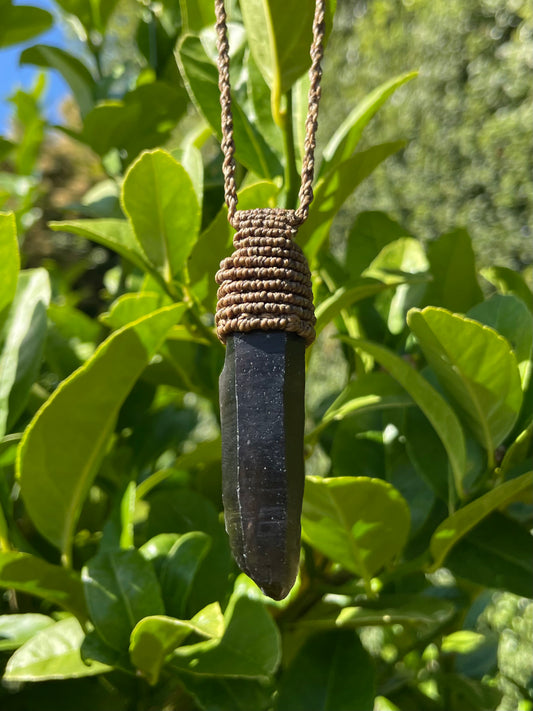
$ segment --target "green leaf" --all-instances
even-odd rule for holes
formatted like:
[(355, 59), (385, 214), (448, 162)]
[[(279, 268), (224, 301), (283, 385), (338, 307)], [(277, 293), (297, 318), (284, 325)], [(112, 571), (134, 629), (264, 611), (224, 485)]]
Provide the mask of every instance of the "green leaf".
[(505, 476), (516, 467), (526, 461), (528, 456), (533, 439), (533, 422), (530, 422), (526, 429), (520, 433), (506, 451), (500, 466), (501, 472)]
[(74, 339), (82, 344), (93, 344), (101, 340), (102, 333), (102, 329), (98, 322), (82, 311), (72, 306), (67, 301), (60, 304), (51, 303), (48, 308), (48, 317), (54, 324), (61, 335), (67, 340)]
[(387, 290), (395, 288), (405, 283), (404, 279), (389, 283), (378, 282), (372, 279), (359, 279), (360, 283), (353, 286), (340, 287), (330, 296), (319, 304), (316, 310), (316, 318), (317, 320), (315, 330), (317, 335), (323, 330), (325, 326), (338, 316), (343, 309), (347, 308), (360, 301)]
[[(217, 510), (210, 501), (195, 491), (181, 488), (167, 489), (161, 486), (161, 491), (153, 491), (148, 497), (150, 508), (148, 523), (148, 535), (153, 536), (160, 533), (203, 531), (211, 537), (212, 545), (195, 576), (193, 581), (190, 599), (191, 615), (214, 600), (224, 601), (231, 587), (234, 565), (229, 549), (228, 540)], [(216, 440), (209, 445), (207, 457), (211, 457), (211, 453), (216, 445)], [(219, 456), (220, 448), (218, 443), (216, 455)], [(202, 447), (199, 452), (206, 452)], [(188, 469), (184, 463), (183, 468)], [(178, 461), (177, 466), (182, 466)]]
[(441, 567), (452, 547), (464, 536), (481, 521), (494, 511), (504, 507), (530, 489), (533, 484), (533, 471), (527, 473), (502, 484), (460, 509), (441, 523), (432, 535), (430, 543), (430, 550), (434, 560), (432, 570)]
[(20, 261), (17, 237), (15, 214), (11, 212), (9, 213), (0, 213), (0, 327), (1, 327), (9, 306), (14, 298), (17, 287), (18, 274), (20, 266)]
[(396, 277), (405, 274), (412, 274), (414, 275), (426, 272), (429, 266), (424, 249), (419, 241), (409, 236), (403, 236), (385, 244), (364, 272), (365, 276), (373, 276), (377, 278)]
[[(254, 124), (258, 129), (267, 142), (273, 149), (278, 156), (283, 156), (283, 135), (281, 129), (274, 121), (271, 108), (271, 91), (256, 63), (252, 54), (249, 53), (247, 58), (246, 65), (248, 76), (247, 84), (248, 90), (248, 96), (253, 108), (255, 116)], [(305, 94), (305, 109), (307, 112), (308, 95), (308, 85)], [(294, 95), (296, 88), (293, 91), (293, 115), (296, 113), (294, 108), (297, 103)]]
[(372, 173), (375, 168), (387, 158), (402, 148), (406, 144), (401, 141), (377, 145), (357, 153), (334, 168), (319, 179), (314, 190), (314, 199), (310, 209), (308, 220), (301, 226), (298, 232), (298, 242), (305, 247), (305, 252), (308, 259), (312, 263), (329, 234), (330, 225), (344, 202), (361, 182)]
[[(151, 562), (156, 574), (159, 578), (163, 562), (175, 543), (180, 538), (180, 534), (176, 533), (163, 533), (157, 535), (150, 539), (139, 548), (139, 551), (143, 557)], [(137, 486), (137, 494), (139, 498), (139, 489)]]
[(356, 633), (349, 630), (329, 630), (312, 636), (302, 647), (282, 677), (279, 689), (276, 711), (365, 711), (373, 708), (375, 689), (375, 674), (372, 659), (361, 643)]
[(104, 552), (91, 559), (81, 572), (88, 606), (92, 622), (102, 639), (112, 648), (118, 651), (123, 651), (128, 648), (131, 631), (140, 620), (147, 616), (164, 614), (164, 607), (158, 582), (151, 564), (135, 549), (110, 552)]
[(441, 645), (442, 652), (447, 653), (452, 653), (467, 654), (477, 649), (484, 644), (486, 638), (483, 634), (469, 630), (459, 630), (443, 637)]
[(62, 128), (68, 135), (88, 145), (99, 155), (104, 157), (111, 151), (119, 151), (122, 162), (127, 165), (142, 151), (164, 144), (187, 108), (187, 93), (182, 87), (163, 81), (154, 81), (139, 86), (125, 95), (122, 100), (108, 99), (99, 103), (85, 116), (81, 134)]
[(96, 474), (121, 405), (136, 381), (164, 339), (169, 329), (175, 322), (182, 307), (178, 305), (161, 309), (116, 332), (102, 343), (91, 358), (60, 385), (39, 411), (26, 431), (20, 446), (17, 467), (23, 498), (29, 515), (40, 533), (62, 551), (65, 561), (69, 559), (73, 535), (82, 504)]
[(498, 688), (487, 683), (476, 679), (468, 679), (459, 673), (459, 665), (456, 659), (455, 667), (456, 673), (448, 674), (444, 676), (443, 683), (443, 691), (450, 700), (451, 708), (458, 709), (471, 709), (477, 711), (495, 711), (499, 708), (502, 697), (502, 691)]
[(51, 14), (45, 10), (38, 7), (19, 5), (15, 6), (11, 4), (10, 0), (5, 0), (2, 4), (2, 21), (0, 27), (0, 48), (6, 47), (26, 41), (46, 31), (52, 26), (53, 18)]
[(92, 626), (87, 633), (81, 647), (81, 656), (84, 661), (96, 661), (114, 668), (117, 671), (125, 672), (129, 675), (133, 674), (135, 670), (130, 661), (127, 648), (118, 651), (109, 646)]
[(510, 432), (517, 419), (522, 401), (521, 383), (516, 358), (505, 339), (493, 330), (474, 321), (440, 308), (427, 307), (423, 310), (413, 309), (408, 314), (408, 324), (418, 340), (423, 352), (445, 390), (453, 400), (466, 423), (489, 454), (489, 466), (494, 450)]
[(172, 668), (192, 672), (196, 675), (204, 675), (224, 677), (267, 678), (272, 676), (280, 663), (281, 653), (280, 635), (277, 626), (265, 608), (260, 602), (247, 598), (234, 595), (230, 600), (224, 616), (226, 628), (222, 638), (178, 648), (175, 652), (172, 663)]
[[(136, 320), (151, 313), (159, 308), (169, 305), (170, 299), (161, 293), (151, 292), (141, 292), (139, 293), (130, 293), (120, 296), (112, 305), (109, 312), (104, 313), (99, 317), (100, 321), (114, 330), (119, 329)], [(187, 309), (186, 304), (180, 304), (182, 313)]]
[(411, 408), (406, 412), (402, 425), (402, 432), (406, 441), (406, 450), (409, 458), (419, 475), (446, 504), (450, 503), (449, 480), (449, 458), (446, 450), (439, 436), (424, 413), (419, 408)]
[(529, 531), (512, 519), (496, 511), (483, 520), (453, 547), (446, 559), (446, 566), (455, 575), (487, 588), (504, 590), (519, 596), (531, 597), (531, 581), (533, 574), (531, 554), (531, 535)]
[(218, 603), (213, 603), (202, 610), (189, 621), (163, 616), (152, 616), (143, 618), (135, 627), (131, 635), (130, 648), (130, 658), (135, 667), (143, 673), (151, 684), (157, 683), (161, 669), (167, 656), (184, 642), (189, 635), (193, 633), (208, 639), (220, 639), (224, 632), (224, 619)]
[(366, 126), (379, 109), (398, 88), (418, 75), (416, 71), (401, 75), (382, 84), (371, 92), (355, 107), (341, 124), (329, 141), (323, 152), (323, 162), (319, 173), (324, 173), (352, 155)]
[(533, 311), (533, 293), (520, 273), (506, 267), (494, 266), (480, 270), (481, 274), (503, 294), (512, 294), (521, 299), (526, 305), (530, 311)]
[(0, 161), (4, 161), (8, 157), (15, 147), (15, 143), (1, 136), (0, 137)]
[(357, 378), (349, 383), (328, 409), (321, 420), (325, 423), (336, 420), (340, 420), (356, 411), (392, 408), (401, 408), (414, 405), (413, 401), (403, 388), (387, 373), (373, 372)]
[(205, 27), (215, 24), (215, 20), (214, 3), (209, 0), (180, 0), (180, 4), (183, 27), (190, 32), (199, 32)]
[[(355, 411), (355, 415), (345, 419), (331, 432), (332, 438), (331, 448), (328, 454), (331, 461), (331, 467), (329, 475), (337, 477), (350, 476), (354, 475), (354, 462), (357, 462), (357, 475), (380, 478), (385, 478), (386, 470), (385, 448), (381, 436), (370, 431), (362, 432), (366, 427), (364, 423), (365, 415), (364, 408), (359, 412)], [(328, 444), (329, 437), (325, 436), (324, 441)], [(381, 427), (381, 420), (378, 416), (377, 421)]]
[(475, 258), (469, 233), (464, 229), (457, 229), (441, 236), (428, 244), (427, 250), (433, 281), (429, 288), (426, 298), (426, 303), (437, 306), (441, 306), (455, 312), (464, 313), (473, 306), (483, 300), (483, 295), (477, 279), (475, 262)]
[(370, 601), (366, 601), (364, 606), (346, 607), (341, 610), (335, 620), (335, 624), (342, 627), (381, 626), (396, 624), (407, 625), (441, 625), (452, 617), (455, 612), (455, 606), (449, 601), (422, 595), (403, 596), (398, 594), (387, 600), (381, 599), (374, 604)]
[(9, 431), (23, 411), (28, 399), (31, 388), (39, 372), (47, 329), (46, 313), (51, 294), (49, 278), (46, 269), (34, 269), (20, 272), (15, 297), (4, 328), (5, 338), (0, 355), (0, 437)]
[(385, 565), (391, 562), (402, 550), (407, 540), (410, 523), (409, 509), (406, 502), (396, 489), (382, 480), (365, 477), (338, 477), (325, 479), (308, 475), (305, 488), (302, 519), (302, 533), (305, 539), (319, 551), (348, 570), (364, 578), (367, 582)]
[(454, 476), (455, 485), (458, 493), (462, 496), (462, 482), (466, 468), (466, 450), (464, 437), (461, 426), (453, 410), (444, 399), (428, 382), (424, 377), (401, 358), (382, 346), (369, 341), (342, 338), (348, 343), (363, 350), (373, 356), (409, 394), (431, 423), (443, 444), (448, 455)]
[(62, 221), (52, 221), (47, 224), (52, 230), (72, 233), (86, 238), (112, 250), (129, 261), (134, 265), (144, 270), (149, 269), (147, 258), (135, 235), (131, 226), (126, 220), (109, 218), (110, 219), (93, 219)]
[(365, 276), (377, 278), (392, 285), (403, 275), (403, 283), (399, 284), (392, 295), (384, 300), (384, 304), (387, 322), (388, 329), (394, 334), (402, 333), (406, 325), (406, 315), (410, 307), (419, 305), (427, 289), (426, 283), (432, 279), (427, 272), (428, 264), (424, 249), (419, 241), (410, 237), (402, 237), (385, 245), (379, 253), (364, 272)]
[(242, 13), (250, 50), (263, 76), (271, 88), (273, 113), (279, 112), (281, 97), (311, 65), (310, 50), (312, 39), (312, 26), (315, 7), (313, 3), (302, 3), (298, 0), (243, 0), (241, 4)]
[(57, 0), (57, 4), (67, 13), (75, 15), (82, 24), (87, 30), (91, 30), (95, 29), (102, 33), (105, 29), (110, 17), (114, 10), (118, 0)]
[(398, 706), (397, 706), (384, 696), (376, 696), (374, 703), (374, 711), (401, 711)]
[(130, 167), (124, 179), (122, 190), (122, 201), (125, 212), (130, 220), (137, 238), (149, 260), (163, 276), (167, 283), (183, 274), (187, 259), (197, 238), (200, 222), (200, 209), (193, 184), (185, 170), (168, 152), (158, 149), (143, 153)]
[(218, 286), (215, 281), (214, 276), (219, 268), (221, 260), (231, 252), (231, 230), (227, 217), (227, 211), (225, 207), (220, 210), (215, 218), (211, 223), (202, 233), (194, 246), (189, 259), (188, 269), (193, 293), (210, 312), (214, 312), (216, 308), (216, 297)]
[(0, 586), (8, 589), (12, 588), (18, 591), (44, 599), (71, 612), (82, 621), (87, 620), (87, 611), (83, 594), (83, 588), (78, 576), (73, 572), (47, 562), (31, 554), (18, 552), (0, 552)]
[[(182, 75), (192, 101), (210, 125), (217, 137), (221, 140), (220, 115), (220, 106), (217, 69), (207, 56), (199, 38), (190, 35), (184, 37), (179, 46), (177, 57)], [(282, 174), (282, 168), (278, 159), (260, 134), (248, 119), (240, 104), (233, 97), (232, 104), (236, 157), (244, 166), (260, 177), (270, 179)]]
[(190, 595), (193, 582), (198, 569), (211, 547), (211, 539), (206, 533), (195, 531), (183, 535), (175, 542), (162, 564), (160, 578), (163, 598), (166, 612), (174, 617), (183, 618), (186, 613), (188, 599)]
[(58, 679), (78, 678), (108, 672), (111, 668), (98, 662), (87, 663), (81, 659), (80, 650), (85, 634), (79, 622), (74, 618), (66, 618), (39, 632), (14, 653), (7, 663), (3, 679), (8, 682), (39, 681)]
[(95, 81), (86, 66), (78, 59), (71, 54), (57, 47), (37, 44), (24, 50), (20, 57), (20, 64), (29, 64), (58, 71), (62, 76), (69, 86), (75, 99), (79, 106), (82, 117), (88, 113), (94, 104), (94, 97)]
[(50, 616), (32, 613), (16, 614), (0, 615), (0, 652), (8, 650), (16, 649), (41, 630), (56, 624)]
[(202, 153), (193, 143), (187, 143), (183, 149), (175, 149), (171, 151), (171, 155), (184, 167), (192, 182), (196, 193), (199, 205), (202, 207), (204, 195), (204, 169)]
[(188, 673), (180, 672), (180, 679), (187, 691), (195, 700), (199, 707), (205, 711), (251, 711), (270, 711), (272, 707), (272, 699), (275, 689), (272, 683), (267, 684), (263, 681), (246, 678), (238, 678), (198, 676)]
[(512, 294), (503, 295), (493, 294), (490, 298), (476, 306), (468, 312), (467, 316), (494, 329), (508, 340), (516, 356), (522, 383), (522, 389), (525, 390), (530, 374), (530, 362), (533, 345), (533, 319), (531, 313), (522, 300)]
[(221, 441), (219, 436), (215, 439), (198, 443), (196, 448), (181, 455), (175, 460), (173, 469), (165, 469), (155, 472), (140, 483), (137, 488), (137, 495), (138, 499), (142, 499), (153, 489), (163, 482), (177, 470), (190, 470), (200, 466), (205, 466), (220, 462), (221, 456)]
[(403, 237), (409, 236), (408, 231), (383, 212), (360, 212), (356, 218), (348, 236), (345, 265), (351, 279), (357, 279), (381, 252), (386, 245)]

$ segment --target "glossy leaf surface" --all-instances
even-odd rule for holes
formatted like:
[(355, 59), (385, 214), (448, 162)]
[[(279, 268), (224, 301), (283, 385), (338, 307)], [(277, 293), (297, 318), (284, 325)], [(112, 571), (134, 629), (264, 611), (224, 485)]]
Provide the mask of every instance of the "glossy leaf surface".
[(374, 696), (374, 669), (372, 660), (364, 648), (355, 632), (347, 630), (332, 630), (312, 636), (303, 646), (299, 653), (282, 677), (276, 711), (353, 711), (372, 708)]
[(156, 683), (163, 665), (168, 655), (183, 643), (193, 633), (201, 637), (209, 639), (220, 639), (224, 632), (224, 620), (218, 603), (214, 603), (202, 610), (189, 621), (163, 616), (151, 616), (143, 618), (135, 627), (131, 635), (130, 650), (130, 657), (134, 665), (145, 674), (149, 683)]
[(359, 575), (368, 581), (384, 565), (391, 562), (401, 551), (407, 540), (410, 522), (409, 512), (406, 502), (396, 489), (384, 481), (363, 477), (338, 477), (326, 479), (307, 477), (302, 516), (302, 532), (304, 539), (330, 558), (348, 570)]
[(4, 329), (4, 342), (0, 352), (0, 436), (4, 435), (17, 420), (26, 405), (30, 389), (39, 372), (47, 329), (46, 314), (51, 295), (51, 291), (48, 273), (43, 269), (33, 269), (20, 272), (15, 296)]
[(130, 225), (126, 220), (111, 218), (103, 219), (77, 220), (58, 222), (52, 221), (48, 223), (51, 230), (69, 232), (86, 238), (111, 249), (140, 268), (146, 268), (147, 258), (140, 245)]
[(151, 565), (138, 551), (131, 549), (106, 553), (101, 553), (90, 561), (83, 571), (83, 583), (88, 606), (93, 624), (101, 637), (110, 647), (118, 651), (127, 650), (131, 632), (137, 623), (146, 616), (164, 614), (164, 609), (159, 586)]
[(493, 330), (469, 319), (442, 309), (428, 307), (421, 311), (414, 309), (409, 313), (408, 324), (415, 334), (426, 357), (442, 385), (477, 438), (487, 451), (491, 452), (502, 442), (513, 426), (519, 414), (522, 398), (520, 378), (516, 358), (507, 342)]
[[(86, 364), (65, 380), (36, 415), (21, 444), (18, 461), (18, 474), (27, 511), (41, 533), (68, 557), (76, 522), (83, 502), (96, 473), (121, 404), (176, 320), (180, 306), (164, 308), (118, 331), (105, 341)], [(47, 486), (48, 496), (42, 497), (43, 486)]]
[(51, 564), (36, 556), (26, 553), (11, 551), (13, 552), (0, 552), (0, 583), (3, 588), (12, 589), (40, 598), (71, 612), (83, 621), (87, 618), (87, 611), (81, 582), (77, 574), (59, 566)]
[(13, 213), (0, 213), (0, 328), (5, 318), (6, 312), (16, 293), (18, 274), (20, 261), (17, 238), (15, 217)]
[(442, 397), (428, 382), (423, 376), (398, 356), (382, 346), (368, 341), (347, 339), (353, 345), (359, 347), (374, 357), (409, 394), (431, 423), (438, 434), (447, 452), (454, 475), (456, 487), (460, 493), (462, 488), (461, 484), (465, 471), (466, 451), (463, 433), (457, 417), (452, 409)]
[(144, 153), (133, 163), (125, 176), (122, 193), (122, 200), (124, 209), (130, 220), (138, 241), (150, 261), (161, 273), (168, 283), (184, 272), (186, 261), (196, 240), (200, 224), (200, 210), (193, 184), (187, 172), (169, 153), (159, 150)]
[(77, 678), (108, 672), (111, 668), (98, 662), (83, 662), (80, 653), (81, 644), (84, 638), (84, 632), (80, 624), (75, 618), (70, 617), (60, 621), (36, 634), (12, 655), (7, 664), (5, 673), (3, 678), (7, 681), (43, 681), (47, 680)]
[(173, 668), (186, 670), (199, 674), (203, 674), (224, 677), (268, 678), (275, 672), (279, 664), (281, 651), (279, 632), (270, 615), (261, 603), (247, 598), (234, 596), (230, 601), (224, 616), (226, 628), (222, 638), (178, 648), (175, 653), (172, 664)]
[(533, 472), (528, 472), (497, 487), (460, 509), (441, 523), (433, 534), (430, 543), (430, 549), (434, 560), (433, 569), (441, 567), (452, 547), (464, 536), (481, 521), (496, 509), (503, 508), (523, 493), (530, 490), (533, 483)]

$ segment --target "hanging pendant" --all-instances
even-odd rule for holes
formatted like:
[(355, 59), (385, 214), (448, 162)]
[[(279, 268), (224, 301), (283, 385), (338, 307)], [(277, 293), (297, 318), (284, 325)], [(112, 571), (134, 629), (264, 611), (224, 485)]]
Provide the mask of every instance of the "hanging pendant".
[(304, 428), (305, 348), (314, 338), (314, 317), (310, 273), (303, 253), (294, 240), (299, 220), (294, 210), (258, 209), (235, 212), (234, 254), (222, 262), (217, 278), (219, 285), (216, 321), (218, 335), (226, 345), (225, 365), (220, 378), (223, 496), (226, 528), (233, 554), (240, 568), (251, 577), (266, 594), (275, 599), (283, 599), (293, 586), (298, 570), (300, 547), (300, 521), (304, 482), (303, 436)]
[(310, 272), (304, 255), (294, 240), (298, 227), (306, 220), (313, 197), (312, 189), (325, 24), (325, 0), (315, 0), (308, 104), (298, 209), (269, 209), (237, 210), (238, 199), (235, 177), (235, 150), (231, 100), (227, 22), (224, 0), (215, 0), (221, 119), (224, 189), (229, 221), (236, 230), (233, 255), (222, 262), (215, 279), (219, 285), (216, 319), (217, 335), (227, 346), (225, 365), (220, 380), (223, 494), (226, 526), (233, 554), (240, 567), (272, 598), (281, 599), (287, 595), (295, 581), (298, 569), (300, 542), (300, 521), (304, 480), (303, 445), (305, 373), (305, 347), (313, 342), (315, 321)]
[(240, 568), (255, 581), (266, 594), (275, 599), (283, 599), (293, 586), (298, 571), (300, 548), (300, 520), (304, 483), (303, 445), (304, 419), (305, 341), (294, 333), (253, 331), (249, 333), (236, 333), (227, 339), (225, 364), (220, 379), (220, 406), (222, 429), (223, 498), (226, 526), (233, 554)]

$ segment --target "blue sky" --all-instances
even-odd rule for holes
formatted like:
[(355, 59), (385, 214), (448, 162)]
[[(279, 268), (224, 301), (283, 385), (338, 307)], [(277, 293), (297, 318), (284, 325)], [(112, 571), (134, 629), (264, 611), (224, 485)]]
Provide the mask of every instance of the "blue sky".
[[(8, 128), (12, 107), (8, 99), (15, 89), (19, 87), (27, 88), (31, 86), (39, 69), (28, 65), (19, 66), (19, 57), (23, 49), (36, 43), (65, 47), (66, 38), (58, 22), (48, 31), (30, 41), (0, 50), (0, 135), (5, 135)], [(46, 117), (52, 122), (57, 122), (60, 118), (59, 108), (63, 99), (68, 92), (68, 87), (60, 75), (54, 71), (47, 71), (47, 87), (43, 103)], [(49, 0), (15, 0), (13, 4), (38, 6), (54, 13), (54, 4)]]

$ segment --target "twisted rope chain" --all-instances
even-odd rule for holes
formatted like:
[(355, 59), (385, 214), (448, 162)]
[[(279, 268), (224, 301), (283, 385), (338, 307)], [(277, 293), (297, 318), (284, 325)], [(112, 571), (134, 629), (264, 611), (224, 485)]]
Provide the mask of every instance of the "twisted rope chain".
[(229, 47), (224, 0), (215, 0), (221, 118), (224, 186), (229, 222), (237, 230), (233, 241), (235, 250), (231, 257), (224, 259), (216, 276), (219, 286), (216, 319), (217, 335), (224, 343), (227, 336), (235, 331), (244, 332), (255, 330), (283, 330), (297, 333), (309, 345), (314, 339), (314, 314), (310, 272), (302, 251), (293, 239), (298, 227), (306, 220), (313, 197), (314, 157), (322, 74), (323, 42), (325, 27), (325, 0), (316, 0), (311, 49), (310, 85), (298, 209), (273, 209), (237, 210), (237, 192), (235, 180), (235, 154), (229, 68)]

